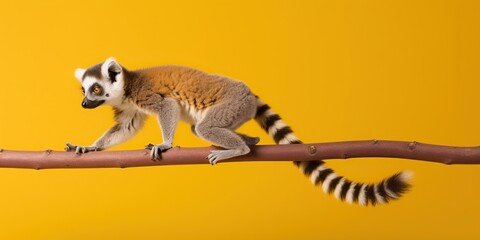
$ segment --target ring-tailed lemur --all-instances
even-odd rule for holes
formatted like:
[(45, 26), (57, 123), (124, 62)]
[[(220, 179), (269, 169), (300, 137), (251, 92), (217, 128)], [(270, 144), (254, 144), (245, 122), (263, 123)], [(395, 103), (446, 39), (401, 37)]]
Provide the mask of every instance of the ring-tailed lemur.
[[(81, 82), (85, 97), (82, 103), (83, 108), (95, 108), (101, 105), (110, 105), (114, 108), (116, 124), (102, 136), (91, 146), (78, 146), (67, 143), (67, 151), (74, 151), (78, 154), (106, 149), (125, 141), (133, 136), (143, 125), (147, 115), (152, 114), (157, 116), (162, 131), (163, 143), (156, 145), (149, 144), (145, 147), (151, 150), (151, 160), (158, 160), (162, 152), (172, 147), (174, 134), (179, 120), (183, 120), (191, 124), (193, 133), (201, 138), (224, 148), (226, 150), (213, 150), (208, 156), (209, 163), (214, 164), (222, 160), (246, 154), (250, 151), (249, 145), (256, 145), (260, 139), (238, 133), (234, 131), (247, 121), (254, 118), (269, 135), (279, 144), (297, 144), (302, 143), (292, 131), (270, 107), (253, 94), (244, 83), (223, 76), (210, 74), (191, 68), (180, 66), (161, 66), (131, 71), (121, 66), (112, 58), (108, 58), (105, 62), (86, 69), (76, 69), (75, 76)], [(356, 183), (338, 175), (321, 160), (302, 162), (294, 162), (315, 185), (321, 185), (324, 192), (333, 193), (339, 199), (358, 203), (362, 205), (386, 203), (390, 200), (399, 198), (410, 186), (406, 181), (409, 176), (406, 172), (396, 174), (376, 184)]]

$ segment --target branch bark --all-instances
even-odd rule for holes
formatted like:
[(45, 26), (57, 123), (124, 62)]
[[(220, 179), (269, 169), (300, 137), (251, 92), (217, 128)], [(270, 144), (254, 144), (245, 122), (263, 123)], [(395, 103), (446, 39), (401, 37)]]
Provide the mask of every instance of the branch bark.
[[(252, 151), (247, 155), (226, 160), (222, 162), (260, 161), (302, 161), (372, 157), (393, 158), (398, 158), (433, 162), (447, 164), (480, 164), (480, 147), (460, 147), (426, 144), (415, 142), (369, 140), (358, 141), (305, 144), (279, 145), (261, 145), (252, 147)], [(0, 149), (0, 167), (7, 168), (49, 169), (56, 168), (118, 168), (189, 164), (210, 164), (206, 158), (210, 151), (218, 148), (214, 147), (201, 147), (191, 148), (175, 147), (163, 153), (161, 161), (151, 161), (149, 150), (108, 151), (98, 152), (90, 152), (79, 156), (72, 152), (45, 150), (47, 151), (17, 151)]]

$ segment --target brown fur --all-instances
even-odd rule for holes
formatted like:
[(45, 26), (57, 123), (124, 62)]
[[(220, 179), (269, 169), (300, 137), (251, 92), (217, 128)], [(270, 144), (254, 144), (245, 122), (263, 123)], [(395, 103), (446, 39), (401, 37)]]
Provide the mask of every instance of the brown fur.
[(220, 102), (228, 95), (229, 90), (243, 83), (222, 76), (209, 74), (202, 71), (187, 67), (181, 66), (175, 66), (162, 66), (137, 70), (128, 72), (124, 70), (125, 91), (125, 95), (131, 98), (133, 102), (142, 107), (151, 103), (155, 102), (161, 97), (170, 97), (189, 104), (197, 110), (201, 110)]

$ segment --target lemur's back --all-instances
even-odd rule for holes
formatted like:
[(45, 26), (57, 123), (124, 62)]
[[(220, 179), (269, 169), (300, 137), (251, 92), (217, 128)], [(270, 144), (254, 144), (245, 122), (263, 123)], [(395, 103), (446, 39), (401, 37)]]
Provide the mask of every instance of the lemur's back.
[[(161, 66), (137, 70), (135, 72), (138, 78), (142, 79), (144, 87), (156, 92), (166, 97), (170, 97), (189, 104), (197, 109), (203, 109), (213, 105), (229, 97), (237, 97), (238, 93), (251, 94), (244, 83), (223, 76), (211, 74), (195, 69), (183, 66), (169, 65)], [(238, 91), (240, 86), (243, 91)]]

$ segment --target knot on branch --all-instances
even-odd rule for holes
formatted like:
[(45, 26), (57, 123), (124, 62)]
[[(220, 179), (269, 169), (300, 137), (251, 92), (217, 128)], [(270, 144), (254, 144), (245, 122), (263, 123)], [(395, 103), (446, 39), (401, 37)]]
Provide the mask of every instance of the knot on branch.
[(308, 151), (310, 155), (315, 155), (317, 152), (317, 148), (315, 146), (311, 145), (309, 146), (308, 147)]
[(408, 148), (409, 150), (414, 151), (415, 150), (418, 143), (419, 142), (414, 141), (410, 143), (409, 142)]

